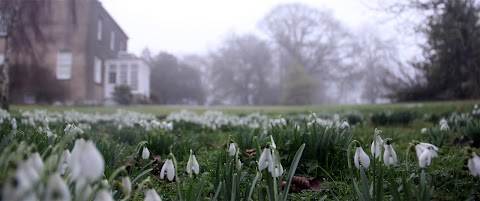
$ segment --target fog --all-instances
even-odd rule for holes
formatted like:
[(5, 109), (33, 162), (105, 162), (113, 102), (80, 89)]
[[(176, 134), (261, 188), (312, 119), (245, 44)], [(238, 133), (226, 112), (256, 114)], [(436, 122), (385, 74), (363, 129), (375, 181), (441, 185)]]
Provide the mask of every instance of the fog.
[[(152, 79), (152, 93), (156, 102), (167, 104), (232, 105), (279, 105), (330, 104), (357, 104), (390, 102), (391, 91), (385, 84), (396, 82), (398, 72), (408, 57), (399, 53), (397, 38), (385, 36), (385, 32), (380, 32), (378, 27), (367, 23), (354, 28), (336, 17), (330, 8), (321, 9), (302, 3), (277, 4), (256, 22), (255, 31), (244, 33), (229, 32), (218, 38), (219, 42), (204, 53), (182, 55), (164, 51), (152, 55), (152, 50), (146, 47), (142, 54), (154, 70), (154, 76), (179, 77), (168, 83), (163, 79)], [(184, 76), (172, 71), (172, 65), (178, 69), (183, 68), (194, 69), (189, 71), (191, 80), (201, 80), (200, 84), (186, 84)], [(165, 92), (170, 86), (174, 86), (174, 94)], [(175, 59), (175, 64), (165, 64), (166, 60)], [(167, 97), (171, 100), (161, 100)], [(371, 9), (372, 12), (382, 13)]]
[[(448, 55), (441, 55), (445, 47), (447, 53), (460, 42), (478, 47), (466, 37), (443, 36), (453, 15), (479, 7), (475, 0), (464, 0), (465, 4), (447, 1), (438, 4), (433, 1), (335, 1), (306, 1), (297, 3), (269, 1), (261, 2), (229, 2), (219, 1), (163, 3), (144, 0), (139, 2), (105, 0), (32, 2), (7, 0), (0, 3), (1, 14), (0, 23), (0, 63), (2, 67), (2, 102), (65, 105), (165, 104), (172, 105), (298, 105), (369, 104), (419, 100), (434, 100), (476, 98), (479, 84), (475, 76), (477, 55), (459, 60)], [(446, 91), (449, 72), (455, 73), (452, 87)], [(475, 21), (472, 26), (478, 23), (478, 15), (472, 15)], [(456, 66), (465, 66), (464, 70), (455, 70)], [(473, 36), (478, 28), (471, 28)], [(459, 17), (458, 25), (465, 18)], [(458, 61), (454, 67), (452, 61)]]

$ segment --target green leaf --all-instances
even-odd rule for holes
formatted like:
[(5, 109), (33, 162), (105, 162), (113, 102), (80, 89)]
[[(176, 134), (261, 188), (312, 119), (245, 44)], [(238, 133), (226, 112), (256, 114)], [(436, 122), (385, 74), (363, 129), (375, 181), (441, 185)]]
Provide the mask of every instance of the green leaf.
[(219, 183), (216, 189), (214, 197), (213, 196), (212, 201), (216, 201), (217, 200), (222, 188), (222, 184), (224, 183), (220, 182)]
[(297, 168), (299, 162), (303, 153), (304, 147), (305, 149), (305, 144), (302, 144), (296, 153), (293, 160), (288, 173), (287, 180), (284, 191), (283, 196), (283, 201), (286, 201), (288, 196), (288, 194), (292, 179), (294, 175)]
[(365, 201), (370, 201), (372, 200), (371, 196), (369, 192), (369, 188), (366, 174), (365, 173), (363, 166), (360, 166), (360, 174), (362, 185), (361, 183), (362, 187), (363, 197)]

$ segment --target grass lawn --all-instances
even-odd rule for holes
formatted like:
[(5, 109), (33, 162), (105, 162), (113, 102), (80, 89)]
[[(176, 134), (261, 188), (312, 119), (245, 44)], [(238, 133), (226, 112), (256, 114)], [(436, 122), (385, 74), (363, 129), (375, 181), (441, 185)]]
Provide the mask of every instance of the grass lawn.
[(257, 112), (270, 115), (283, 115), (303, 113), (306, 114), (310, 112), (323, 113), (329, 114), (356, 111), (364, 113), (383, 111), (389, 110), (392, 111), (414, 111), (427, 114), (449, 112), (454, 111), (462, 113), (469, 112), (478, 101), (472, 100), (467, 101), (454, 101), (432, 102), (406, 103), (383, 104), (365, 105), (331, 105), (287, 106), (229, 106), (225, 107), (221, 106), (215, 107), (191, 106), (148, 105), (116, 106), (105, 107), (101, 106), (97, 107), (83, 106), (67, 107), (67, 106), (13, 105), (11, 108), (12, 113), (15, 114), (22, 110), (29, 110), (40, 109), (55, 112), (61, 112), (69, 110), (74, 110), (86, 113), (114, 113), (119, 109), (133, 111), (143, 113), (150, 113), (159, 116), (165, 116), (172, 112), (176, 112), (182, 110), (188, 110), (201, 113), (207, 110), (216, 110), (234, 114), (247, 114)]
[[(16, 168), (11, 163), (19, 163), (28, 153), (38, 150), (44, 161), (58, 161), (61, 149), (73, 150), (75, 138), (86, 138), (92, 141), (105, 160), (105, 170), (101, 177), (112, 178), (109, 188), (112, 192), (118, 192), (114, 195), (115, 201), (125, 197), (118, 182), (120, 178), (113, 176), (119, 167), (128, 167), (122, 174), (132, 177), (135, 195), (129, 200), (143, 200), (143, 190), (151, 188), (158, 192), (164, 200), (179, 200), (180, 195), (185, 197), (201, 194), (202, 200), (212, 199), (218, 192), (219, 200), (237, 200), (248, 197), (251, 191), (253, 200), (273, 200), (272, 195), (283, 196), (280, 179), (286, 182), (290, 171), (296, 176), (288, 200), (358, 200), (360, 196), (375, 195), (375, 200), (480, 200), (480, 179), (471, 175), (466, 164), (470, 157), (469, 151), (480, 152), (476, 143), (480, 143), (480, 117), (471, 115), (472, 109), (479, 101), (460, 101), (334, 106), (199, 107), (183, 106), (160, 106), (156, 105), (101, 107), (62, 107), (30, 105), (13, 105), (11, 113), (18, 123), (18, 132), (13, 132), (9, 117), (0, 117), (0, 169), (6, 170), (0, 173), (0, 184), (4, 189)], [(374, 161), (370, 149), (376, 127), (381, 130), (381, 137), (392, 145), (399, 161), (390, 167), (383, 166), (383, 156)], [(269, 146), (274, 148), (273, 152), (285, 171), (277, 182), (266, 169), (257, 175), (261, 150)], [(415, 141), (431, 143), (439, 147), (438, 156), (434, 158), (429, 166), (419, 168), (419, 159), (410, 143)], [(72, 110), (92, 114), (98, 113), (106, 115), (81, 115), (76, 117), (51, 116), (48, 122), (43, 113), (21, 116), (19, 111), (31, 111), (36, 109), (57, 112)], [(363, 147), (371, 163), (365, 174), (353, 165), (353, 156), (357, 146)], [(175, 156), (177, 173), (173, 182), (159, 179), (160, 171), (167, 160)], [(201, 173), (192, 177), (185, 172), (191, 149), (197, 157)], [(83, 130), (84, 134), (75, 133), (73, 139), (65, 130), (66, 123), (73, 123)], [(165, 119), (166, 115), (186, 109), (196, 113), (177, 113), (179, 120)], [(231, 141), (235, 143), (240, 154), (230, 157), (228, 150)], [(152, 114), (161, 119), (133, 113), (116, 113), (118, 109)], [(466, 146), (456, 141), (462, 136), (472, 140), (473, 144)], [(151, 155), (146, 159), (141, 158), (143, 147), (149, 148)], [(451, 128), (443, 131), (439, 123), (443, 117)], [(39, 188), (32, 190), (42, 196), (46, 181), (42, 181)], [(71, 190), (75, 184), (68, 180), (69, 171), (64, 178)], [(301, 146), (305, 146), (299, 159), (295, 155)], [(203, 112), (210, 110), (221, 111), (229, 115)], [(173, 128), (169, 129), (167, 124), (160, 121), (173, 121)], [(99, 188), (99, 181), (91, 184), (92, 189)], [(242, 162), (242, 169), (237, 169), (237, 158)], [(267, 115), (263, 116), (247, 115), (256, 112)], [(350, 122), (350, 127), (343, 127), (343, 121)], [(286, 125), (279, 119), (280, 115), (286, 119)], [(51, 170), (42, 173), (47, 178)], [(319, 117), (309, 116), (314, 111)], [(272, 137), (275, 141), (275, 146), (271, 142)], [(335, 120), (337, 112), (340, 118)], [(420, 132), (425, 127), (426, 133)], [(353, 180), (358, 187), (357, 192)]]

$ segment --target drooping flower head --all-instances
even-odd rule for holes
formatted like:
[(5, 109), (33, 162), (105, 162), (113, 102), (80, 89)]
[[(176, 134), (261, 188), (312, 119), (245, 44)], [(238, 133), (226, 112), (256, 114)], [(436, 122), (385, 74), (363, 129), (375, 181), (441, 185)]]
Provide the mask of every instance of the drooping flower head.
[(150, 153), (147, 147), (145, 147), (147, 146), (143, 147), (142, 154), (142, 159), (146, 160), (147, 159), (149, 158), (150, 154)]
[(258, 163), (258, 167), (259, 171), (261, 171), (266, 168), (272, 169), (273, 167), (273, 158), (269, 145), (267, 145), (267, 147), (263, 149), (262, 153), (260, 156)]
[(375, 128), (374, 137), (374, 141), (372, 142), (371, 149), (372, 156), (375, 158), (379, 158), (381, 154), (381, 145), (383, 145), (383, 140), (380, 135), (380, 134), (382, 131)]
[(155, 190), (154, 189), (150, 189), (145, 192), (145, 196), (144, 201), (160, 201), (162, 200)]
[(105, 189), (101, 189), (97, 194), (94, 201), (114, 201), (112, 194), (109, 190)]
[(474, 176), (479, 176), (480, 178), (480, 157), (474, 152), (472, 152), (472, 155), (468, 161), (468, 167), (470, 171), (470, 173)]
[(438, 147), (437, 147), (434, 145), (429, 143), (425, 143), (421, 142), (422, 143), (415, 143), (415, 149), (417, 157), (419, 161), (419, 166), (423, 168), (427, 166), (431, 165), (431, 161), (438, 156), (437, 151), (439, 151)]
[(195, 156), (196, 155), (194, 155), (192, 150), (190, 150), (190, 155), (189, 159), (187, 163), (186, 172), (189, 174), (191, 174), (192, 169), (195, 174), (199, 174), (199, 165)]
[(358, 170), (359, 168), (360, 170), (360, 165), (365, 168), (368, 168), (370, 164), (370, 160), (368, 156), (360, 145), (356, 149), (356, 151), (354, 157), (354, 163)]
[(386, 140), (385, 143), (384, 147), (385, 149), (383, 160), (384, 160), (384, 164), (388, 167), (391, 165), (395, 165), (397, 162), (397, 156), (395, 150), (394, 151), (392, 144), (391, 146), (390, 140)]
[(69, 189), (67, 185), (63, 179), (61, 177), (59, 173), (53, 173), (49, 178), (48, 180), (45, 200), (60, 201), (70, 201), (71, 197)]
[(76, 141), (70, 157), (68, 161), (68, 166), (72, 172), (71, 178), (75, 181), (79, 179), (79, 178), (83, 178), (90, 182), (97, 180), (103, 174), (105, 166), (105, 162), (103, 156), (96, 147), (94, 143), (90, 140), (78, 139)]
[(272, 177), (278, 177), (282, 175), (284, 170), (279, 160), (278, 158), (277, 160), (276, 154), (273, 149), (272, 149), (270, 144), (269, 143), (265, 149), (264, 147), (262, 154), (261, 153), (258, 163), (259, 172), (266, 168), (272, 175)]
[(164, 179), (165, 175), (165, 172), (167, 175), (167, 179), (172, 182), (175, 176), (175, 168), (172, 159), (167, 159), (163, 165), (161, 170), (160, 173), (160, 179)]
[(234, 143), (232, 141), (229, 146), (229, 155), (231, 156), (235, 156), (236, 152), (236, 147)]

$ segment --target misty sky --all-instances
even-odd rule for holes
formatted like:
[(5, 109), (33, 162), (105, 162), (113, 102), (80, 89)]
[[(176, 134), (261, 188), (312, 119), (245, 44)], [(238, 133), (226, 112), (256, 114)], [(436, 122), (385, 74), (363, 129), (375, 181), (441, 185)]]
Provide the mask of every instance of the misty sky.
[[(299, 1), (277, 0), (244, 0), (240, 1), (220, 0), (204, 0), (200, 1), (188, 0), (101, 0), (103, 5), (129, 36), (129, 51), (138, 55), (146, 46), (155, 54), (162, 50), (175, 54), (203, 54), (213, 49), (229, 34), (234, 32), (239, 34), (251, 32), (258, 33), (257, 24), (274, 6), (282, 3), (299, 2), (321, 9), (328, 9), (351, 30), (358, 30), (365, 26), (378, 26), (378, 14), (371, 10), (365, 5), (366, 1), (354, 0), (303, 0)], [(392, 29), (384, 26), (375, 28), (391, 36)]]

